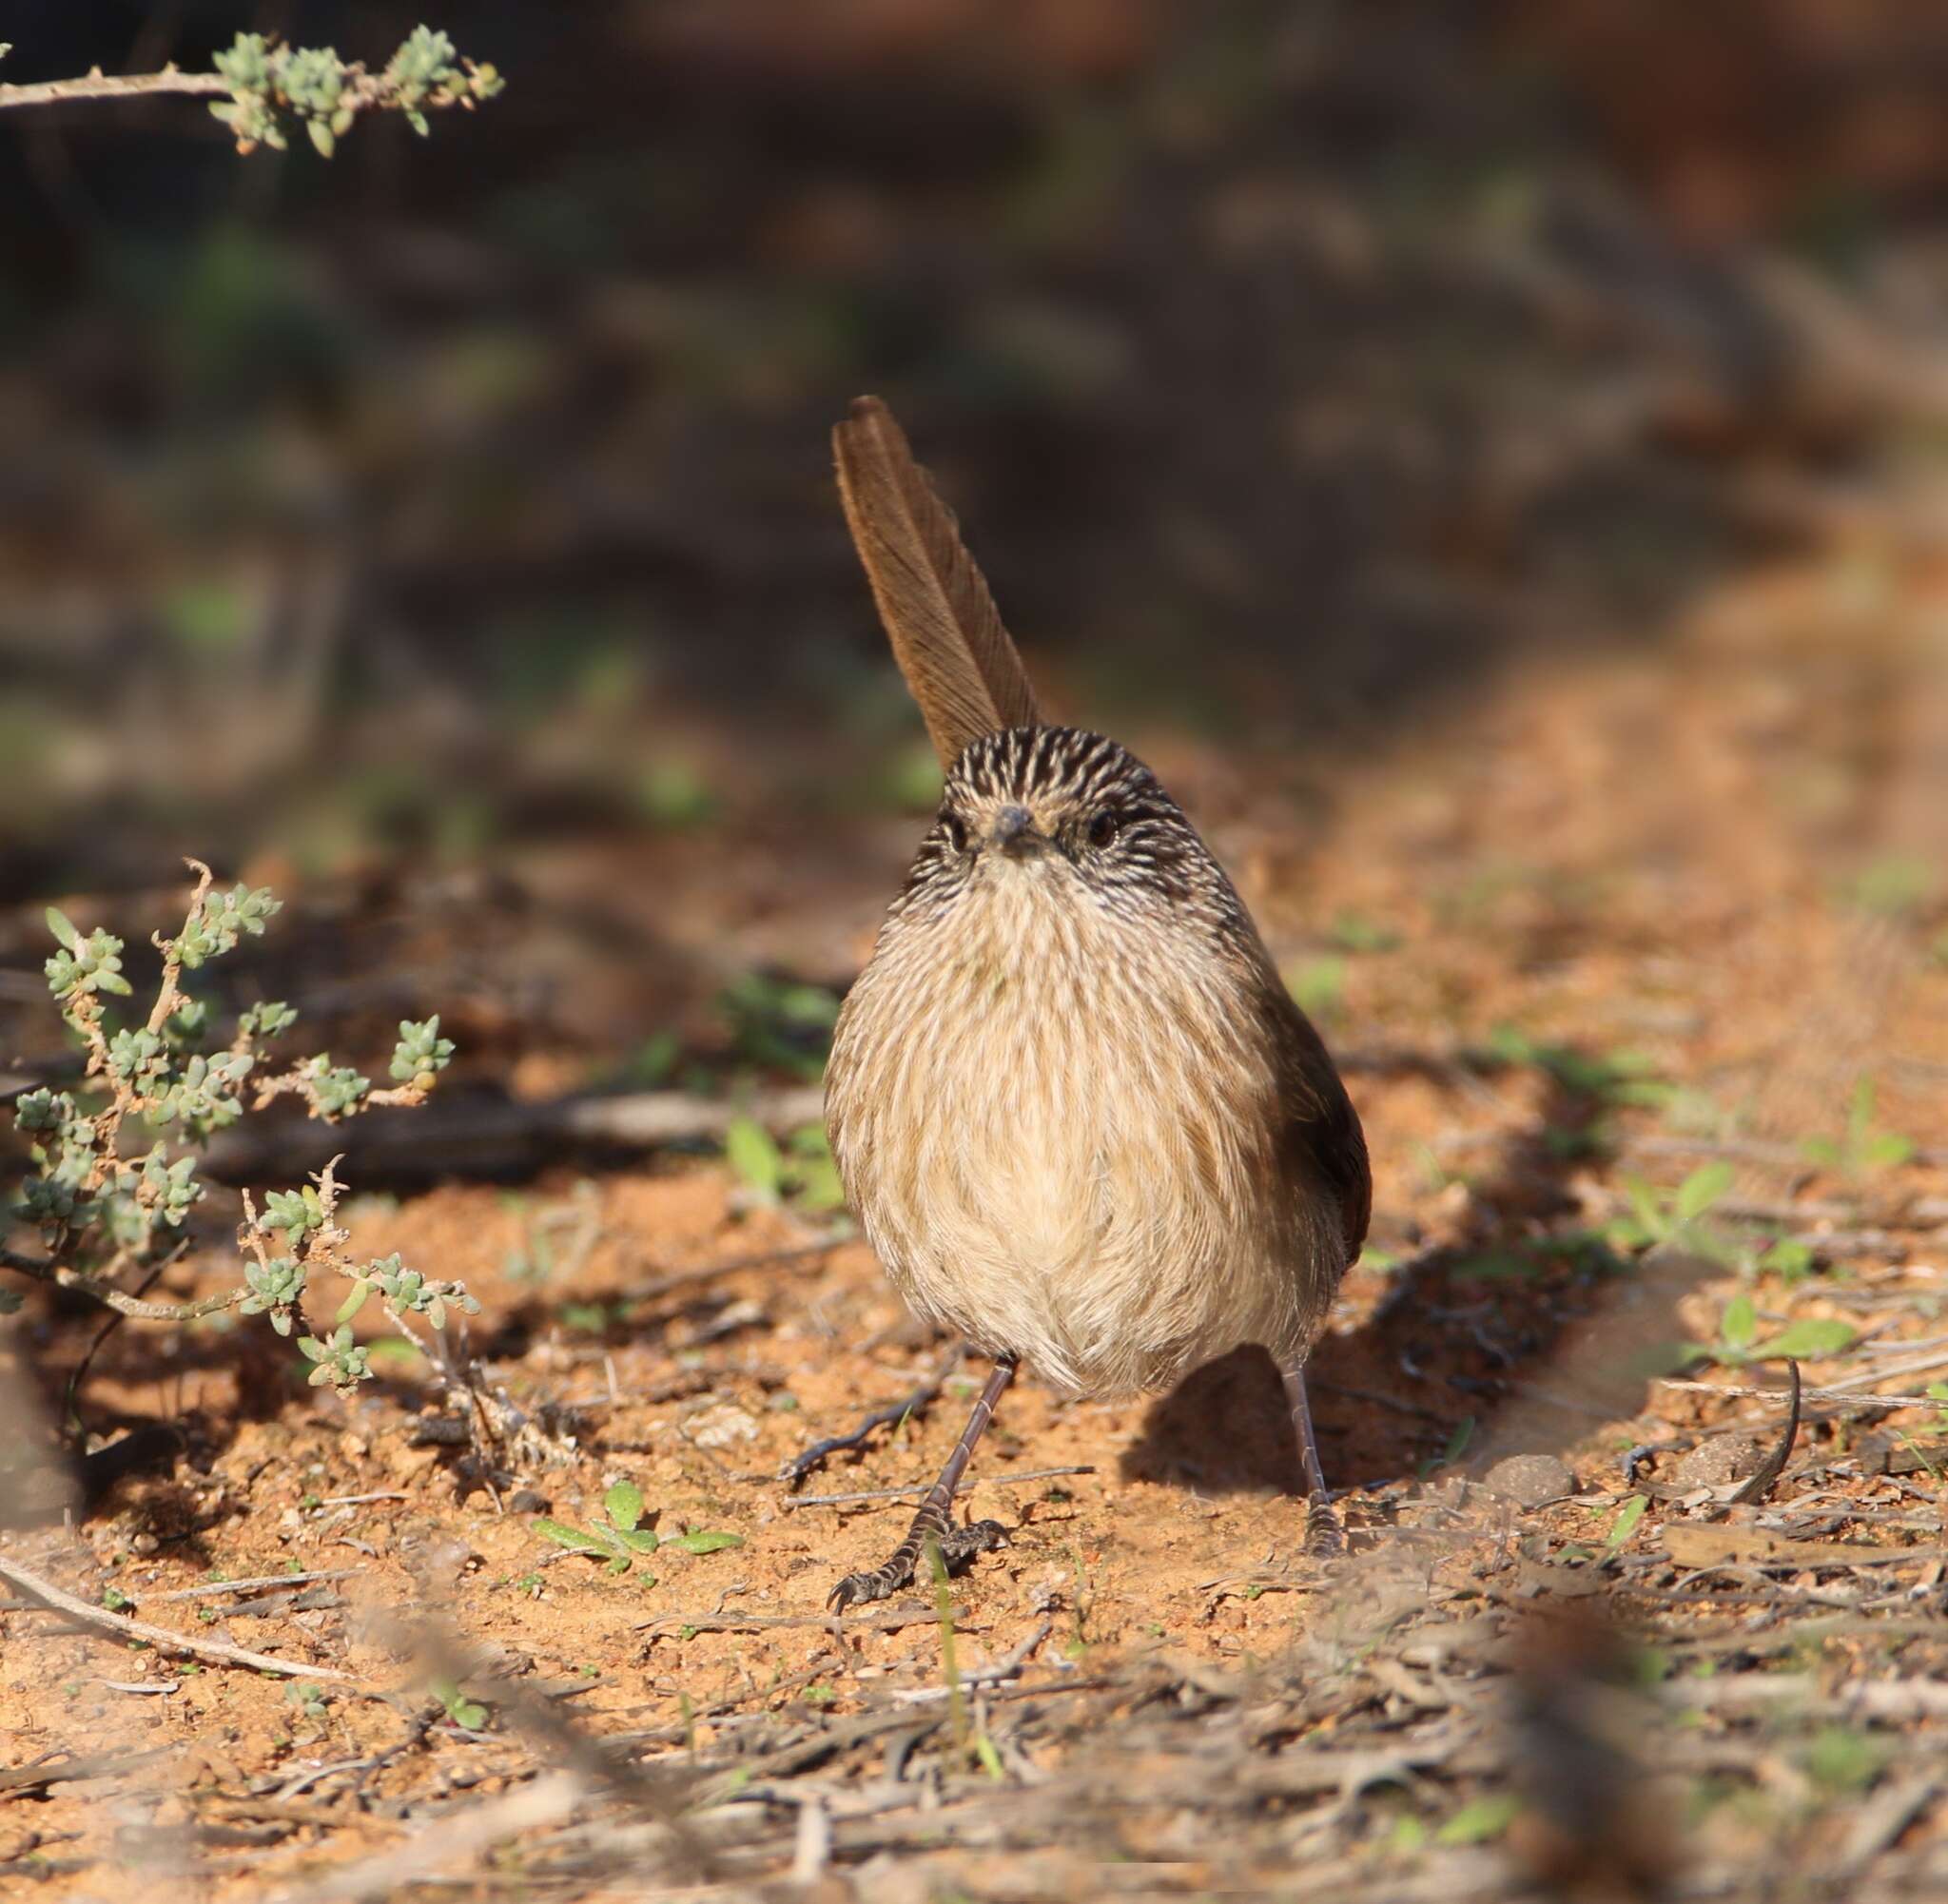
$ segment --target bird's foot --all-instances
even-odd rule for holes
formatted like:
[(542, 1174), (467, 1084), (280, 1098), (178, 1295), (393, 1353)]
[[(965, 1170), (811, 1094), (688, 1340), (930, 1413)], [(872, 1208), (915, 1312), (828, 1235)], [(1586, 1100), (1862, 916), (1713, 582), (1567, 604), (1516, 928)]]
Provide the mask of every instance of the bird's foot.
[(1344, 1524), (1330, 1496), (1325, 1494), (1315, 1494), (1309, 1498), (1303, 1550), (1306, 1557), (1316, 1560), (1332, 1560), (1343, 1556), (1347, 1550), (1347, 1538)]
[(975, 1556), (1006, 1545), (1006, 1530), (996, 1521), (985, 1520), (962, 1525), (946, 1525), (938, 1530), (915, 1528), (888, 1561), (876, 1570), (847, 1575), (833, 1587), (827, 1605), (834, 1611), (885, 1599), (913, 1582), (928, 1541), (937, 1541), (945, 1569), (950, 1577), (964, 1570)]

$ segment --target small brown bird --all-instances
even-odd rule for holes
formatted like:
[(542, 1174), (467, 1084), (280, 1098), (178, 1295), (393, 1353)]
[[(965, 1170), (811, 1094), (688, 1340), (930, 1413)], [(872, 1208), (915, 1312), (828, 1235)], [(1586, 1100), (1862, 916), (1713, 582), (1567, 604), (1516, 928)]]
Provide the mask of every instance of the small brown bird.
[(952, 1456), (886, 1564), (837, 1583), (834, 1606), (883, 1598), (909, 1582), (929, 1539), (954, 1562), (995, 1542), (999, 1529), (952, 1527), (950, 1503), (978, 1439), (1023, 1359), (1061, 1390), (1101, 1397), (1167, 1388), (1195, 1367), (1252, 1341), (1272, 1350), (1287, 1388), (1310, 1499), (1310, 1545), (1329, 1551), (1340, 1545), (1309, 1417), (1303, 1366), (1369, 1224), (1371, 1181), (1362, 1129), (1324, 1044), (1280, 981), (1248, 911), (1184, 814), (1142, 763), (1106, 737), (1042, 723), (1022, 661), (947, 512), (886, 406), (868, 397), (833, 432), (843, 506), (888, 636), (947, 773), (941, 806), (838, 1020), (825, 1091), (832, 1151), (848, 1196), (892, 1281), (914, 1310), (994, 1357), (993, 1371)]

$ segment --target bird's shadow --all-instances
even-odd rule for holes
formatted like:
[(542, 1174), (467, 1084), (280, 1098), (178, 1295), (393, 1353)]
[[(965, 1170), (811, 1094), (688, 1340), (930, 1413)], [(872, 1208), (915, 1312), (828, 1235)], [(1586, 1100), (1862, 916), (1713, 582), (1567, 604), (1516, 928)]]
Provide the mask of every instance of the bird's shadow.
[[(1592, 1246), (1580, 1262), (1538, 1245), (1538, 1236), (1568, 1228), (1575, 1211), (1566, 1181), (1588, 1159), (1564, 1136), (1594, 1132), (1600, 1106), (1557, 1083), (1533, 1126), (1512, 1137), (1472, 1184), (1472, 1205), (1486, 1219), (1465, 1246), (1432, 1250), (1400, 1264), (1378, 1300), (1355, 1327), (1322, 1337), (1307, 1364), (1312, 1408), (1329, 1485), (1336, 1489), (1386, 1483), (1449, 1466), (1475, 1473), (1504, 1453), (1564, 1453), (1607, 1420), (1627, 1419), (1644, 1407), (1646, 1370), (1657, 1347), (1683, 1337), (1677, 1305), (1708, 1266), (1676, 1255), (1633, 1265)], [(1122, 1476), (1216, 1493), (1304, 1493), (1295, 1441), (1277, 1370), (1266, 1351), (1248, 1346), (1197, 1370), (1153, 1404), (1120, 1462)]]

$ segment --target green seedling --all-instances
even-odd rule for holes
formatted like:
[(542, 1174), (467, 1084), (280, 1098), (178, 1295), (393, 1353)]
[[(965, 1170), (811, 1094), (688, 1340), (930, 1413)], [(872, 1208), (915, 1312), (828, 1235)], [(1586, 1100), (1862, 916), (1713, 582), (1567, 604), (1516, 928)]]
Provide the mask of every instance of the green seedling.
[(1895, 1740), (1869, 1733), (1830, 1726), (1815, 1735), (1805, 1748), (1803, 1763), (1812, 1779), (1831, 1795), (1859, 1797), (1873, 1785), (1899, 1748)]
[(1850, 1324), (1832, 1318), (1800, 1318), (1764, 1342), (1758, 1341), (1758, 1317), (1752, 1298), (1742, 1292), (1727, 1303), (1721, 1319), (1716, 1342), (1683, 1344), (1682, 1354), (1685, 1364), (1710, 1362), (1728, 1367), (1744, 1367), (1771, 1361), (1817, 1360), (1843, 1353), (1858, 1338), (1858, 1332)]
[(1403, 935), (1395, 929), (1376, 923), (1349, 910), (1341, 910), (1328, 927), (1327, 936), (1336, 949), (1349, 954), (1376, 953), (1396, 949), (1403, 943)]
[(730, 1531), (693, 1529), (665, 1540), (665, 1546), (673, 1546), (693, 1555), (702, 1555), (743, 1547), (746, 1537)]
[(1621, 1549), (1637, 1528), (1649, 1506), (1648, 1497), (1640, 1494), (1632, 1497), (1621, 1509), (1611, 1526), (1605, 1544), (1605, 1554), (1613, 1554)]
[(984, 1728), (976, 1725), (969, 1710), (958, 1664), (957, 1636), (948, 1574), (938, 1541), (928, 1538), (925, 1552), (932, 1577), (941, 1646), (942, 1675), (946, 1694), (950, 1733), (962, 1758), (976, 1758), (994, 1781), (1003, 1781), (1004, 1773), (998, 1749)]
[(1475, 1427), (1475, 1418), (1470, 1414), (1451, 1433), (1440, 1453), (1430, 1457), (1421, 1463), (1418, 1471), (1419, 1478), (1425, 1480), (1440, 1469), (1458, 1462), (1471, 1442)]
[[(731, 1532), (698, 1529), (665, 1537), (643, 1525), (644, 1499), (635, 1485), (626, 1481), (614, 1484), (604, 1495), (605, 1521), (589, 1529), (576, 1528), (543, 1516), (535, 1522), (536, 1530), (560, 1546), (603, 1562), (605, 1573), (626, 1575), (637, 1559), (672, 1547), (698, 1556), (743, 1546), (745, 1537)], [(642, 1575), (644, 1585), (655, 1585), (653, 1576)]]
[(750, 1195), (760, 1202), (775, 1205), (788, 1197), (801, 1208), (814, 1213), (842, 1208), (845, 1196), (823, 1128), (812, 1124), (800, 1128), (782, 1148), (757, 1121), (743, 1116), (732, 1119), (725, 1132), (726, 1159)]
[(1626, 1176), (1623, 1182), (1629, 1212), (1605, 1227), (1604, 1237), (1617, 1248), (1638, 1250), (1655, 1246), (1679, 1250), (1715, 1261), (1730, 1261), (1738, 1254), (1735, 1245), (1705, 1218), (1730, 1189), (1734, 1174), (1730, 1164), (1720, 1160), (1703, 1166), (1686, 1176), (1674, 1192), (1666, 1195), (1637, 1176)]
[(1845, 895), (1848, 903), (1856, 909), (1887, 919), (1905, 919), (1923, 907), (1934, 894), (1939, 882), (1937, 869), (1926, 861), (1910, 855), (1892, 854), (1874, 861), (1860, 870)]
[(1849, 1107), (1845, 1128), (1836, 1137), (1817, 1137), (1806, 1139), (1800, 1148), (1807, 1160), (1856, 1180), (1907, 1162), (1915, 1155), (1915, 1140), (1901, 1133), (1880, 1130), (1875, 1125), (1876, 1082), (1869, 1075), (1858, 1079)]
[(329, 1715), (324, 1691), (314, 1682), (299, 1680), (287, 1682), (285, 1697), (295, 1706), (303, 1719), (314, 1724), (322, 1724)]
[(827, 988), (756, 973), (741, 974), (719, 997), (718, 1007), (728, 1023), (737, 1056), (743, 1062), (765, 1070), (781, 1071), (811, 1083), (823, 1078), (838, 1010), (838, 998)]
[[(503, 1206), (524, 1218), (522, 1245), (506, 1255), (503, 1269), (512, 1279), (539, 1286), (559, 1273), (571, 1279), (602, 1235), (601, 1191), (592, 1180), (581, 1179), (569, 1198), (531, 1213), (527, 1198), (509, 1199)], [(556, 1237), (565, 1237), (565, 1244), (557, 1247)]]
[(1346, 960), (1337, 956), (1323, 956), (1297, 963), (1282, 974), (1288, 990), (1303, 1011), (1310, 1017), (1330, 1020), (1339, 1015), (1344, 1005)]
[(489, 1722), (490, 1713), (486, 1705), (467, 1696), (457, 1681), (443, 1678), (433, 1681), (431, 1691), (452, 1723), (462, 1730), (477, 1732), (484, 1730)]
[(1470, 1801), (1450, 1817), (1434, 1833), (1434, 1843), (1445, 1846), (1471, 1846), (1495, 1841), (1504, 1836), (1520, 1809), (1518, 1799), (1511, 1795), (1490, 1795)]
[(1646, 1055), (1623, 1048), (1596, 1055), (1568, 1045), (1540, 1041), (1513, 1025), (1501, 1025), (1490, 1034), (1486, 1050), (1490, 1059), (1501, 1064), (1532, 1066), (1545, 1072), (1565, 1093), (1592, 1100), (1607, 1108), (1628, 1106), (1662, 1106), (1668, 1101), (1671, 1087), (1657, 1076), (1654, 1061)]
[(514, 1281), (534, 1285), (543, 1284), (553, 1276), (555, 1266), (555, 1254), (553, 1242), (545, 1228), (530, 1224), (523, 1246), (507, 1253), (503, 1264), (504, 1273)]
[[(605, 1571), (614, 1577), (628, 1574), (637, 1558), (655, 1553), (661, 1542), (654, 1529), (643, 1527), (644, 1504), (641, 1492), (633, 1483), (623, 1481), (610, 1486), (604, 1496), (605, 1522), (584, 1531), (544, 1516), (534, 1523), (536, 1532), (564, 1548), (603, 1561)], [(645, 1577), (645, 1584), (654, 1585), (653, 1578)]]
[(870, 794), (875, 804), (905, 813), (930, 814), (939, 806), (944, 784), (943, 768), (930, 745), (920, 743), (903, 748), (880, 764), (871, 780)]
[(691, 764), (677, 760), (664, 760), (646, 768), (638, 783), (638, 801), (644, 816), (656, 826), (672, 831), (699, 826), (717, 816), (720, 802), (705, 779)]
[(639, 1044), (633, 1054), (615, 1073), (615, 1081), (640, 1089), (653, 1089), (668, 1084), (682, 1056), (682, 1042), (675, 1032), (666, 1028), (653, 1034)]
[(1809, 1277), (1816, 1268), (1815, 1253), (1810, 1245), (1795, 1238), (1780, 1238), (1768, 1246), (1757, 1258), (1755, 1268), (1760, 1273), (1777, 1275), (1787, 1289), (1793, 1288)]
[(1546, 1274), (1548, 1266), (1542, 1256), (1529, 1250), (1515, 1248), (1484, 1251), (1458, 1259), (1450, 1266), (1448, 1274), (1457, 1280), (1471, 1282), (1533, 1282)]

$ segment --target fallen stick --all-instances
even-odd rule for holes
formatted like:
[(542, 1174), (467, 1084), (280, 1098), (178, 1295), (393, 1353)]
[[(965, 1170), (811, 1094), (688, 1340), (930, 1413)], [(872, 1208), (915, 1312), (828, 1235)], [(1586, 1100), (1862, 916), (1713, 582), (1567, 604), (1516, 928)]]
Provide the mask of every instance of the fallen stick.
[[(636, 1623), (633, 1630), (653, 1632), (653, 1637), (665, 1637), (662, 1628), (690, 1633), (740, 1633), (792, 1629), (821, 1629), (829, 1633), (837, 1622), (835, 1614), (763, 1616), (668, 1615)], [(937, 1606), (918, 1606), (884, 1609), (857, 1616), (846, 1622), (847, 1630), (894, 1630), (917, 1624), (938, 1624), (941, 1616)], [(961, 1632), (982, 1632), (986, 1628), (967, 1623), (966, 1608), (949, 1609)]]
[(896, 1428), (907, 1420), (922, 1417), (938, 1399), (945, 1384), (964, 1357), (964, 1345), (956, 1345), (941, 1367), (907, 1395), (868, 1412), (855, 1428), (847, 1433), (818, 1441), (784, 1464), (776, 1476), (793, 1489), (800, 1486), (809, 1473), (824, 1466), (833, 1453), (859, 1450), (879, 1428)]
[(458, 1817), (442, 1818), (433, 1831), (409, 1817), (400, 1825), (411, 1833), (402, 1844), (321, 1876), (308, 1884), (283, 1889), (275, 1895), (295, 1904), (361, 1904), (361, 1900), (387, 1900), (455, 1867), (473, 1862), (516, 1836), (565, 1820), (586, 1795), (582, 1780), (572, 1772), (556, 1771), (487, 1799)]
[(823, 1092), (814, 1086), (766, 1092), (747, 1100), (708, 1099), (678, 1092), (575, 1096), (527, 1104), (501, 1100), (438, 1102), (409, 1112), (377, 1110), (341, 1126), (304, 1123), (239, 1126), (217, 1137), (206, 1153), (206, 1172), (224, 1181), (244, 1181), (316, 1168), (341, 1153), (366, 1175), (479, 1176), (532, 1170), (539, 1157), (582, 1147), (645, 1152), (678, 1143), (720, 1139), (733, 1119), (744, 1116), (779, 1134), (821, 1121)]
[[(1844, 1389), (1806, 1387), (1802, 1391), (1802, 1399), (1810, 1402), (1825, 1402), (1863, 1408), (1897, 1409), (1912, 1407), (1939, 1409), (1944, 1406), (1940, 1397), (1926, 1395), (1874, 1395)], [(1783, 1389), (1719, 1384), (1674, 1377), (1651, 1377), (1656, 1385), (1690, 1392), (1732, 1398), (1752, 1398), (1775, 1401), (1789, 1399), (1789, 1391)]]
[(61, 1782), (86, 1781), (98, 1778), (118, 1777), (167, 1755), (168, 1747), (158, 1747), (129, 1755), (116, 1751), (61, 1757), (53, 1751), (28, 1764), (0, 1770), (0, 1794), (34, 1789)]
[(1796, 1443), (1802, 1419), (1802, 1384), (1798, 1361), (1789, 1359), (1790, 1384), (1788, 1419), (1780, 1438), (1760, 1467), (1731, 1498), (1734, 1505), (1748, 1505), (1763, 1502), (1780, 1477)]
[(355, 1677), (336, 1670), (282, 1660), (211, 1640), (196, 1639), (91, 1604), (57, 1587), (10, 1559), (0, 1555), (0, 1576), (45, 1603), (49, 1609), (131, 1640), (142, 1640), (158, 1648), (272, 1673), (354, 1686), (362, 1684)]
[[(786, 1512), (808, 1507), (845, 1505), (907, 1498), (928, 1492), (928, 1484), (922, 1483), (894, 1487), (814, 1496), (787, 1497), (781, 1504)], [(967, 1484), (969, 1491), (979, 1485), (1007, 1486), (1064, 1476), (1094, 1474), (1097, 1470), (1092, 1465), (1066, 1465), (1017, 1472), (977, 1476)]]

